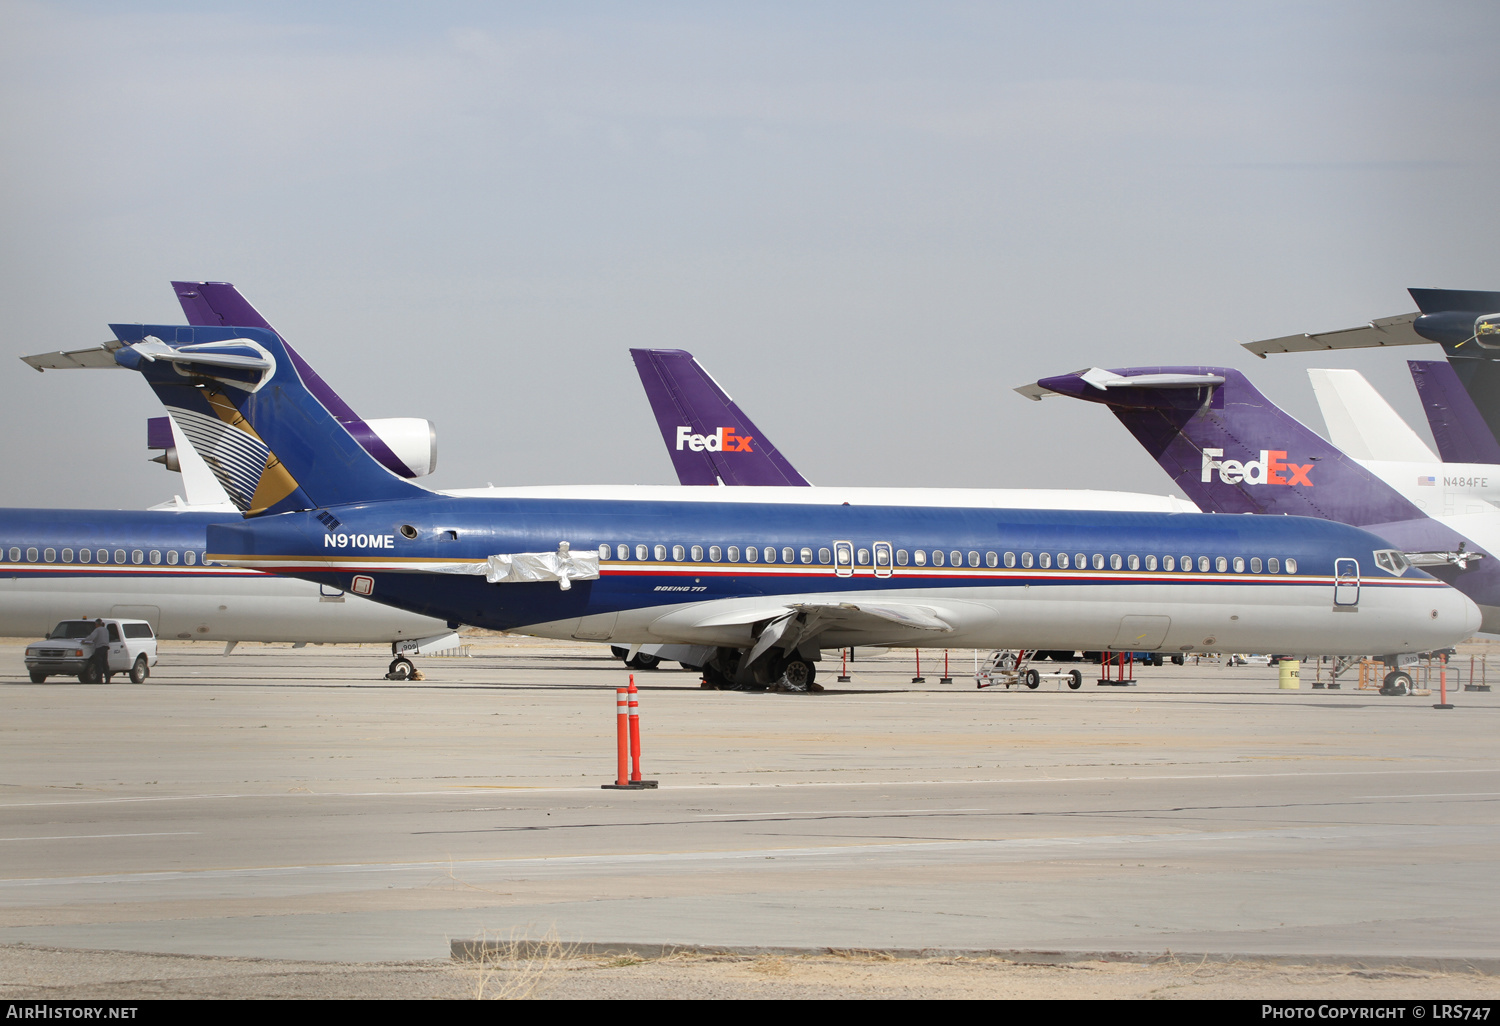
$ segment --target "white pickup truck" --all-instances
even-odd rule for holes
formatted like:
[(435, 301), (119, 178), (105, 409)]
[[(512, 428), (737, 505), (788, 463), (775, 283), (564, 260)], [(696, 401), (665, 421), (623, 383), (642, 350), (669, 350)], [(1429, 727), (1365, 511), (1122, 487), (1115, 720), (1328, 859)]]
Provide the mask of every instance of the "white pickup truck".
[[(28, 645), (25, 652), (25, 661), (32, 683), (44, 683), (49, 676), (76, 676), (81, 683), (90, 684), (104, 683), (98, 672), (98, 664), (93, 659), (95, 647), (87, 640), (97, 626), (96, 620), (63, 620), (42, 641)], [(158, 651), (157, 640), (149, 622), (141, 620), (105, 619), (109, 650), (108, 663), (110, 673), (128, 673), (133, 683), (143, 683), (156, 663)]]

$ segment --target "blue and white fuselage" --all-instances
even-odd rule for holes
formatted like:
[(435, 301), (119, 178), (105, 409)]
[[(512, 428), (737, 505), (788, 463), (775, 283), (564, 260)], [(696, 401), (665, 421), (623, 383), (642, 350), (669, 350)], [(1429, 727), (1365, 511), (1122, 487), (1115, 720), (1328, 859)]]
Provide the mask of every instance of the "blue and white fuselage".
[[(782, 648), (832, 648), (864, 644), (994, 647), (1320, 652), (1330, 654), (1420, 650), (1454, 644), (1478, 627), (1478, 609), (1455, 590), (1411, 567), (1381, 568), (1376, 555), (1389, 547), (1365, 531), (1325, 521), (1221, 515), (885, 507), (454, 498), (436, 495), (279, 514), (209, 528), (211, 560), (312, 579), (439, 619), (550, 637), (637, 643), (692, 643), (749, 649), (769, 625), (796, 618), (797, 634)], [(557, 580), (489, 583), (482, 570), (492, 556), (553, 553), (562, 543), (597, 560), (597, 577), (581, 576), (564, 589)]]

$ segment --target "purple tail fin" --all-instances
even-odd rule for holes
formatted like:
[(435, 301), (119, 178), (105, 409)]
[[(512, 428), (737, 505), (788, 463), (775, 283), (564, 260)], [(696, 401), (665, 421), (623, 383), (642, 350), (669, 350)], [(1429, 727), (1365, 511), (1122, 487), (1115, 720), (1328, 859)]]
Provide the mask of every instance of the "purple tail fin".
[(681, 484), (686, 485), (715, 485), (806, 486), (810, 484), (790, 464), (687, 351), (631, 349), (631, 353)]
[(1450, 362), (1441, 361), (1407, 361), (1441, 457), (1446, 463), (1500, 464), (1500, 447)]
[(1426, 518), (1423, 512), (1344, 453), (1270, 402), (1238, 370), (1204, 367), (1153, 367), (1105, 371), (1097, 369), (1039, 380), (1042, 389), (1106, 405), (1199, 507), (1210, 512), (1283, 514), (1309, 516), (1363, 526)]
[[(196, 326), (220, 326), (251, 327), (275, 331), (258, 311), (241, 296), (233, 284), (225, 282), (187, 282), (173, 281), (172, 285), (189, 324)], [(419, 477), (389, 446), (306, 362), (283, 337), (285, 351), (309, 390), (369, 454), (390, 471), (406, 478)]]

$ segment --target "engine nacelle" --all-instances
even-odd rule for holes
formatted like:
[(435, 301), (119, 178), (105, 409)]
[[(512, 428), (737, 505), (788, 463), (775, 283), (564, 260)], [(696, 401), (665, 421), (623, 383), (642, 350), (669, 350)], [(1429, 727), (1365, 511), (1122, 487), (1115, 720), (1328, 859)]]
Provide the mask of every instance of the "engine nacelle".
[(433, 472), (437, 465), (437, 447), (435, 427), (430, 421), (420, 418), (385, 418), (364, 421), (370, 428), (417, 477), (425, 476)]

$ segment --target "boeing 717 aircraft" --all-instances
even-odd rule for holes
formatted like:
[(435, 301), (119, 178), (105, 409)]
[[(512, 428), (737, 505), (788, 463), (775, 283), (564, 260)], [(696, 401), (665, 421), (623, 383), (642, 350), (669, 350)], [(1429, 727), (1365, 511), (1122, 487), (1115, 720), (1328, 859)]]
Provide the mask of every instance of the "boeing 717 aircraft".
[[(305, 381), (276, 332), (259, 328), (115, 324), (108, 350), (117, 364), (142, 373), (171, 412), (204, 425), (212, 451), (236, 454), (232, 494), (251, 496), (243, 522), (209, 528), (209, 557), (220, 563), (298, 576), (439, 619), (550, 637), (713, 646), (705, 672), (717, 681), (811, 683), (820, 649), (874, 644), (1009, 647), (1321, 651), (1329, 654), (1422, 649), (1456, 643), (1479, 624), (1475, 606), (1361, 529), (1310, 519), (889, 504), (715, 501), (719, 488), (698, 499), (437, 494), (423, 489), (374, 460)], [(1350, 560), (1375, 568), (1353, 583), (1339, 571)]]

